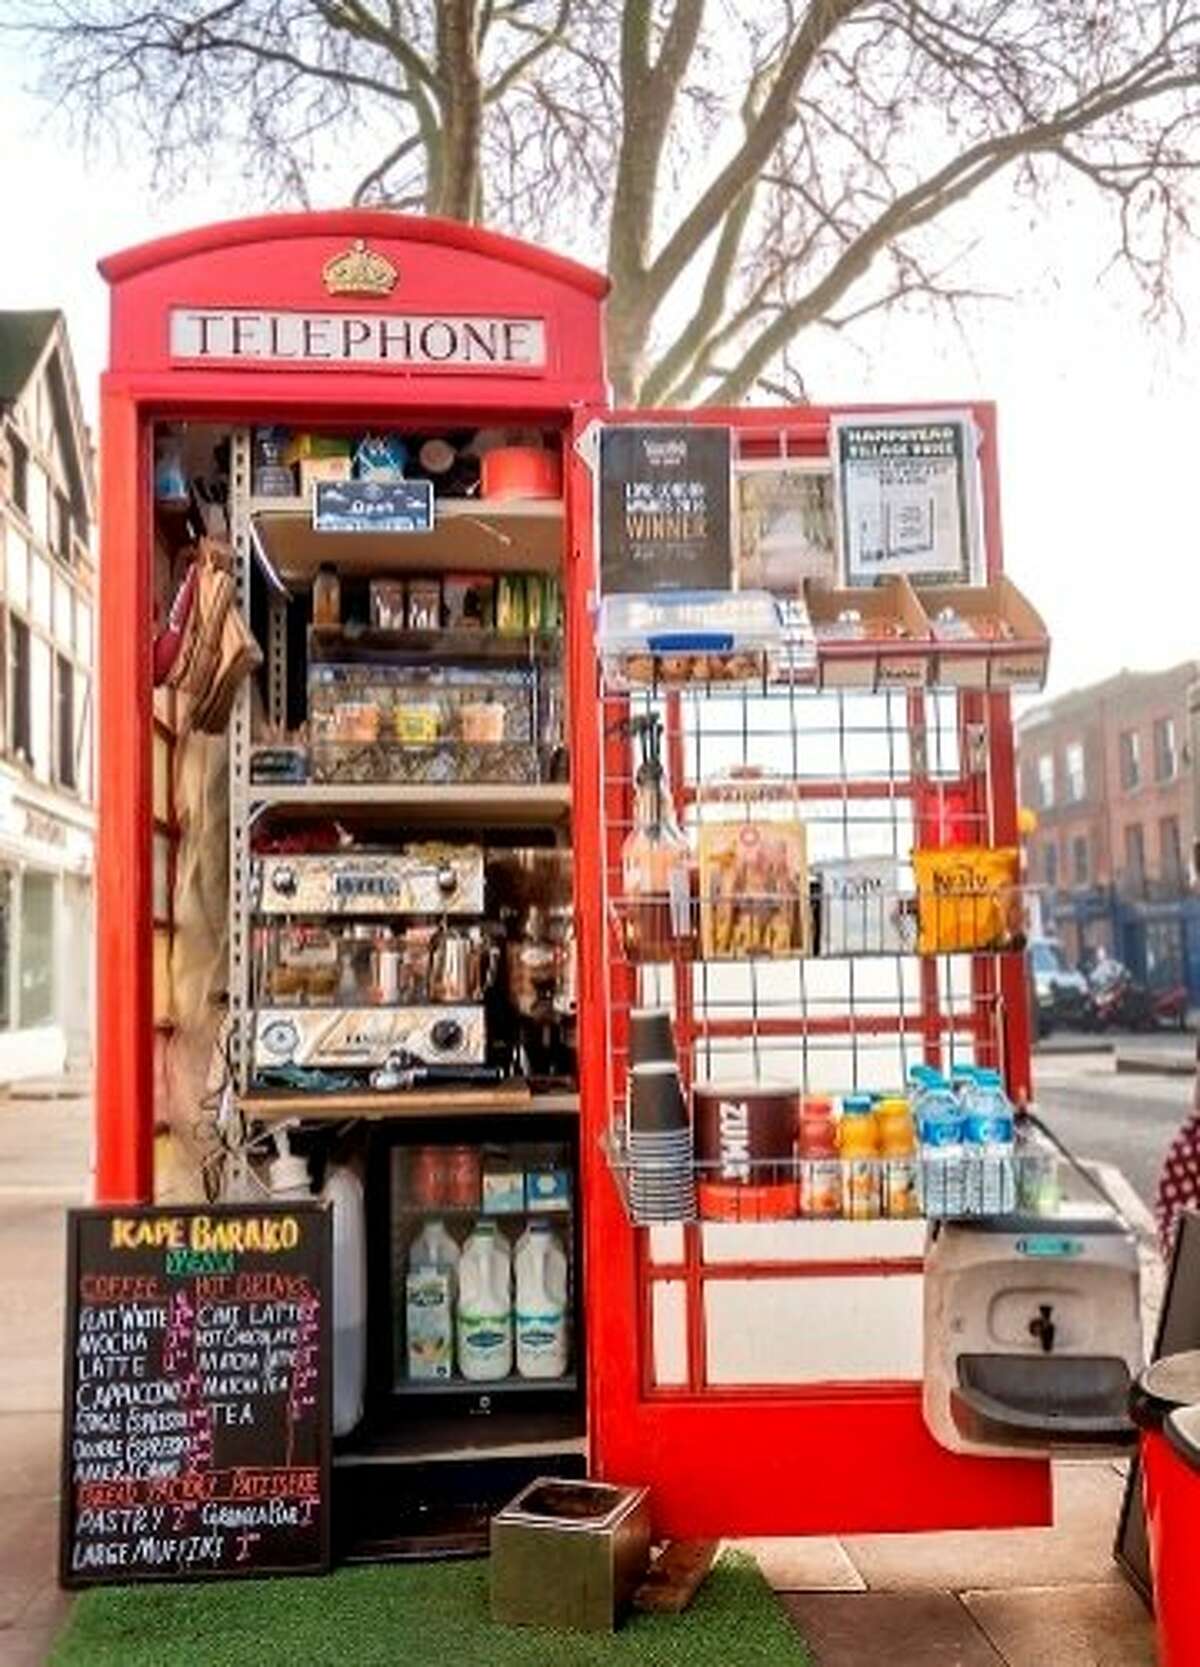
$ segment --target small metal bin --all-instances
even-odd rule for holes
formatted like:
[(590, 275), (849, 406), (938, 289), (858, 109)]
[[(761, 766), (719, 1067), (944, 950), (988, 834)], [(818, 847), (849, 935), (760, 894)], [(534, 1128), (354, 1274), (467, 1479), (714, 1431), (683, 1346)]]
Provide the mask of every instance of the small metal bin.
[(585, 1631), (613, 1631), (648, 1568), (651, 1534), (648, 1489), (538, 1477), (491, 1520), (491, 1612), (495, 1621), (515, 1625), (537, 1625)]

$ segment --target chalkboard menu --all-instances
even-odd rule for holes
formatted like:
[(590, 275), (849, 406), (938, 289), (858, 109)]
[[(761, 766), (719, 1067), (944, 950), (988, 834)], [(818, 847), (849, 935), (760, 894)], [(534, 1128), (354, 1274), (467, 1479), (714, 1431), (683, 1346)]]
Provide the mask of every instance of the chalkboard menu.
[(63, 1585), (318, 1571), (329, 1567), (330, 1220), (325, 1205), (300, 1204), (90, 1209), (69, 1213), (60, 1574)]
[(613, 426), (602, 428), (600, 442), (600, 549), (601, 589), (604, 595), (685, 590), (730, 590), (732, 583), (731, 431), (719, 426)]

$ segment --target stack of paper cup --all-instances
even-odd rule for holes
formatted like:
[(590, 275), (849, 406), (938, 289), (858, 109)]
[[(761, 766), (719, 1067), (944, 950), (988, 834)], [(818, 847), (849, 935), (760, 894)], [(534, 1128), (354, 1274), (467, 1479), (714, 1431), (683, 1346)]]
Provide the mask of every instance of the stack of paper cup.
[(691, 1129), (676, 1063), (661, 1060), (635, 1065), (630, 1076), (629, 1185), (631, 1212), (635, 1223), (646, 1224), (694, 1220), (696, 1211)]

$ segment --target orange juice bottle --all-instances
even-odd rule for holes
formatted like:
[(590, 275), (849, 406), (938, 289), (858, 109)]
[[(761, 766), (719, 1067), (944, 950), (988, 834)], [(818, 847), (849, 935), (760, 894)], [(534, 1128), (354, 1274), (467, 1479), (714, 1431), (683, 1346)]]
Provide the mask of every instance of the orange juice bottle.
[(881, 1213), (879, 1129), (872, 1098), (868, 1095), (844, 1096), (839, 1131), (839, 1143), (842, 1171), (842, 1214), (845, 1219), (862, 1220), (877, 1219)]
[(911, 1218), (920, 1215), (917, 1144), (910, 1106), (905, 1098), (893, 1097), (882, 1100), (876, 1108), (881, 1157), (881, 1195), (882, 1213), (889, 1218)]
[(838, 1217), (842, 1206), (841, 1169), (836, 1121), (832, 1102), (828, 1097), (806, 1096), (801, 1109), (798, 1143), (799, 1171), (799, 1211), (801, 1216), (812, 1218)]

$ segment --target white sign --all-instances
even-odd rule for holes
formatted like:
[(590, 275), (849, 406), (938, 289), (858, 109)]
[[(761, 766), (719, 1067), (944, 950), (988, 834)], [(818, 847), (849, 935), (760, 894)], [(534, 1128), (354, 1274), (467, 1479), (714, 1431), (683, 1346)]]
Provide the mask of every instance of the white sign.
[(832, 418), (830, 426), (842, 575), (847, 586), (870, 586), (893, 574), (903, 574), (916, 584), (979, 584), (984, 582), (982, 543), (979, 526), (977, 434), (969, 412), (914, 412)]
[(546, 366), (546, 331), (543, 319), (487, 316), (320, 313), (181, 307), (172, 309), (170, 317), (170, 351), (172, 359), (191, 363), (252, 361), (312, 368), (356, 364), (404, 368), (515, 371), (540, 370)]

